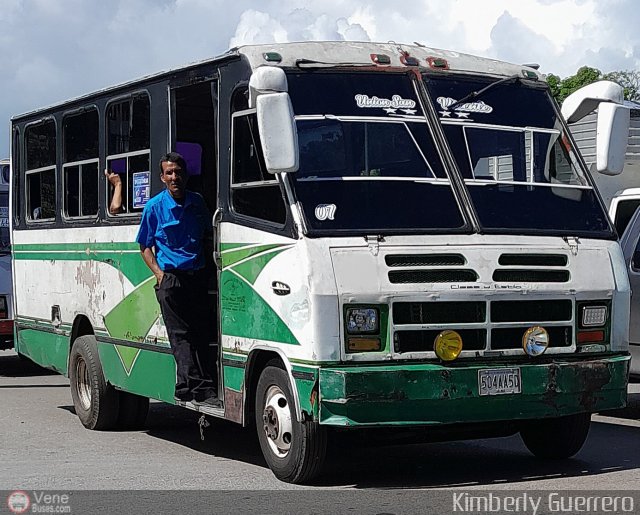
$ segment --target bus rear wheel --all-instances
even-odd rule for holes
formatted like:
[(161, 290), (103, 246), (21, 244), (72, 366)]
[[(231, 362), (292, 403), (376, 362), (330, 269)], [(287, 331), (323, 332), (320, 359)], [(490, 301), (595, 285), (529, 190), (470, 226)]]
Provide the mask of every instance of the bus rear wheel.
[(320, 474), (326, 454), (326, 431), (317, 422), (307, 421), (297, 421), (291, 388), (287, 374), (277, 361), (269, 363), (260, 376), (256, 391), (256, 427), (259, 441), (265, 460), (277, 478), (283, 481), (296, 484), (309, 482)]
[(98, 430), (107, 430), (116, 427), (119, 411), (118, 392), (106, 382), (98, 354), (96, 339), (93, 335), (85, 335), (77, 338), (72, 346), (69, 363), (69, 374), (72, 399), (76, 413), (83, 425), (89, 429)]
[(564, 459), (572, 457), (579, 452), (585, 442), (589, 432), (591, 413), (581, 413), (568, 416), (555, 418), (534, 420), (526, 422), (520, 433), (522, 440), (531, 453), (540, 458), (547, 459)]

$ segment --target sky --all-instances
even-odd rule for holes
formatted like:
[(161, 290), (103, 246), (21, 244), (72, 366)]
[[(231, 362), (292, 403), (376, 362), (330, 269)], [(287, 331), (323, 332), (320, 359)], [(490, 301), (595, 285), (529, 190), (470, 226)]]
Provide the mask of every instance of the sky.
[(430, 47), (452, 50), (518, 63), (539, 63), (541, 72), (567, 77), (585, 65), (605, 71), (640, 69), (640, 8), (635, 0), (408, 0), (391, 2), (378, 0), (129, 0), (0, 0), (0, 157), (8, 157), (10, 117), (136, 78), (218, 55), (230, 48), (244, 44), (314, 40), (393, 41), (400, 43), (418, 42)]

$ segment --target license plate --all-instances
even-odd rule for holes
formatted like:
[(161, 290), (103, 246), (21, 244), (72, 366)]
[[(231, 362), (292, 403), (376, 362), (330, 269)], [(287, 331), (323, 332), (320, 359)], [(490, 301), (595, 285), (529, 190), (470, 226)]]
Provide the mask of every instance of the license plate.
[(510, 394), (517, 394), (521, 393), (521, 377), (519, 368), (503, 368), (499, 369), (482, 369), (478, 371), (478, 383), (480, 396)]

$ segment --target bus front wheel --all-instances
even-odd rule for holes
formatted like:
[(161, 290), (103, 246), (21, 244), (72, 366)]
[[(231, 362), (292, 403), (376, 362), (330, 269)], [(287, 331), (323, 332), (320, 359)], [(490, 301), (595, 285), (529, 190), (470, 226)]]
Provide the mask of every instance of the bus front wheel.
[(549, 459), (564, 459), (572, 457), (579, 452), (586, 440), (589, 431), (591, 415), (589, 412), (562, 417), (527, 421), (520, 432), (522, 440), (531, 453), (540, 458)]
[(277, 361), (269, 363), (260, 376), (256, 391), (256, 427), (261, 448), (268, 465), (278, 479), (291, 483), (305, 483), (315, 478), (321, 471), (326, 453), (326, 431), (317, 422), (307, 421), (297, 421), (289, 379), (287, 374)]
[(119, 412), (118, 397), (118, 392), (106, 382), (99, 357), (95, 337), (91, 335), (77, 337), (72, 347), (69, 362), (69, 374), (71, 391), (75, 412), (85, 427), (96, 430), (107, 430), (116, 427)]

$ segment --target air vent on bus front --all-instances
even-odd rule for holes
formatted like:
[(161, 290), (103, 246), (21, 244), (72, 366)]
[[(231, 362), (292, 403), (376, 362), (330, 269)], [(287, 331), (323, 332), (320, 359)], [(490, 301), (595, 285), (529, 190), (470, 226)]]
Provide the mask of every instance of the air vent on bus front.
[(566, 255), (550, 254), (502, 254), (499, 258), (498, 262), (500, 265), (511, 266), (566, 266), (568, 262), (568, 259)]
[(413, 283), (433, 283), (464, 282), (475, 282), (479, 278), (475, 271), (466, 269), (452, 269), (430, 270), (417, 270), (398, 270), (389, 272), (389, 281), (395, 284), (402, 283), (406, 284)]
[(561, 254), (501, 254), (498, 260), (498, 264), (504, 267), (495, 269), (492, 277), (495, 282), (540, 282), (557, 283), (568, 282), (570, 278), (569, 270), (561, 268), (567, 266), (568, 262), (568, 256)]
[(467, 263), (464, 256), (460, 254), (403, 254), (399, 255), (385, 255), (385, 262), (390, 268), (411, 267), (410, 269), (389, 271), (388, 275), (390, 283), (399, 284), (426, 283), (471, 282), (478, 281), (478, 275), (473, 269), (456, 268)]
[(424, 266), (451, 266), (464, 265), (466, 261), (463, 255), (457, 254), (442, 254), (410, 255), (389, 255), (385, 256), (385, 261), (388, 266), (393, 267)]

